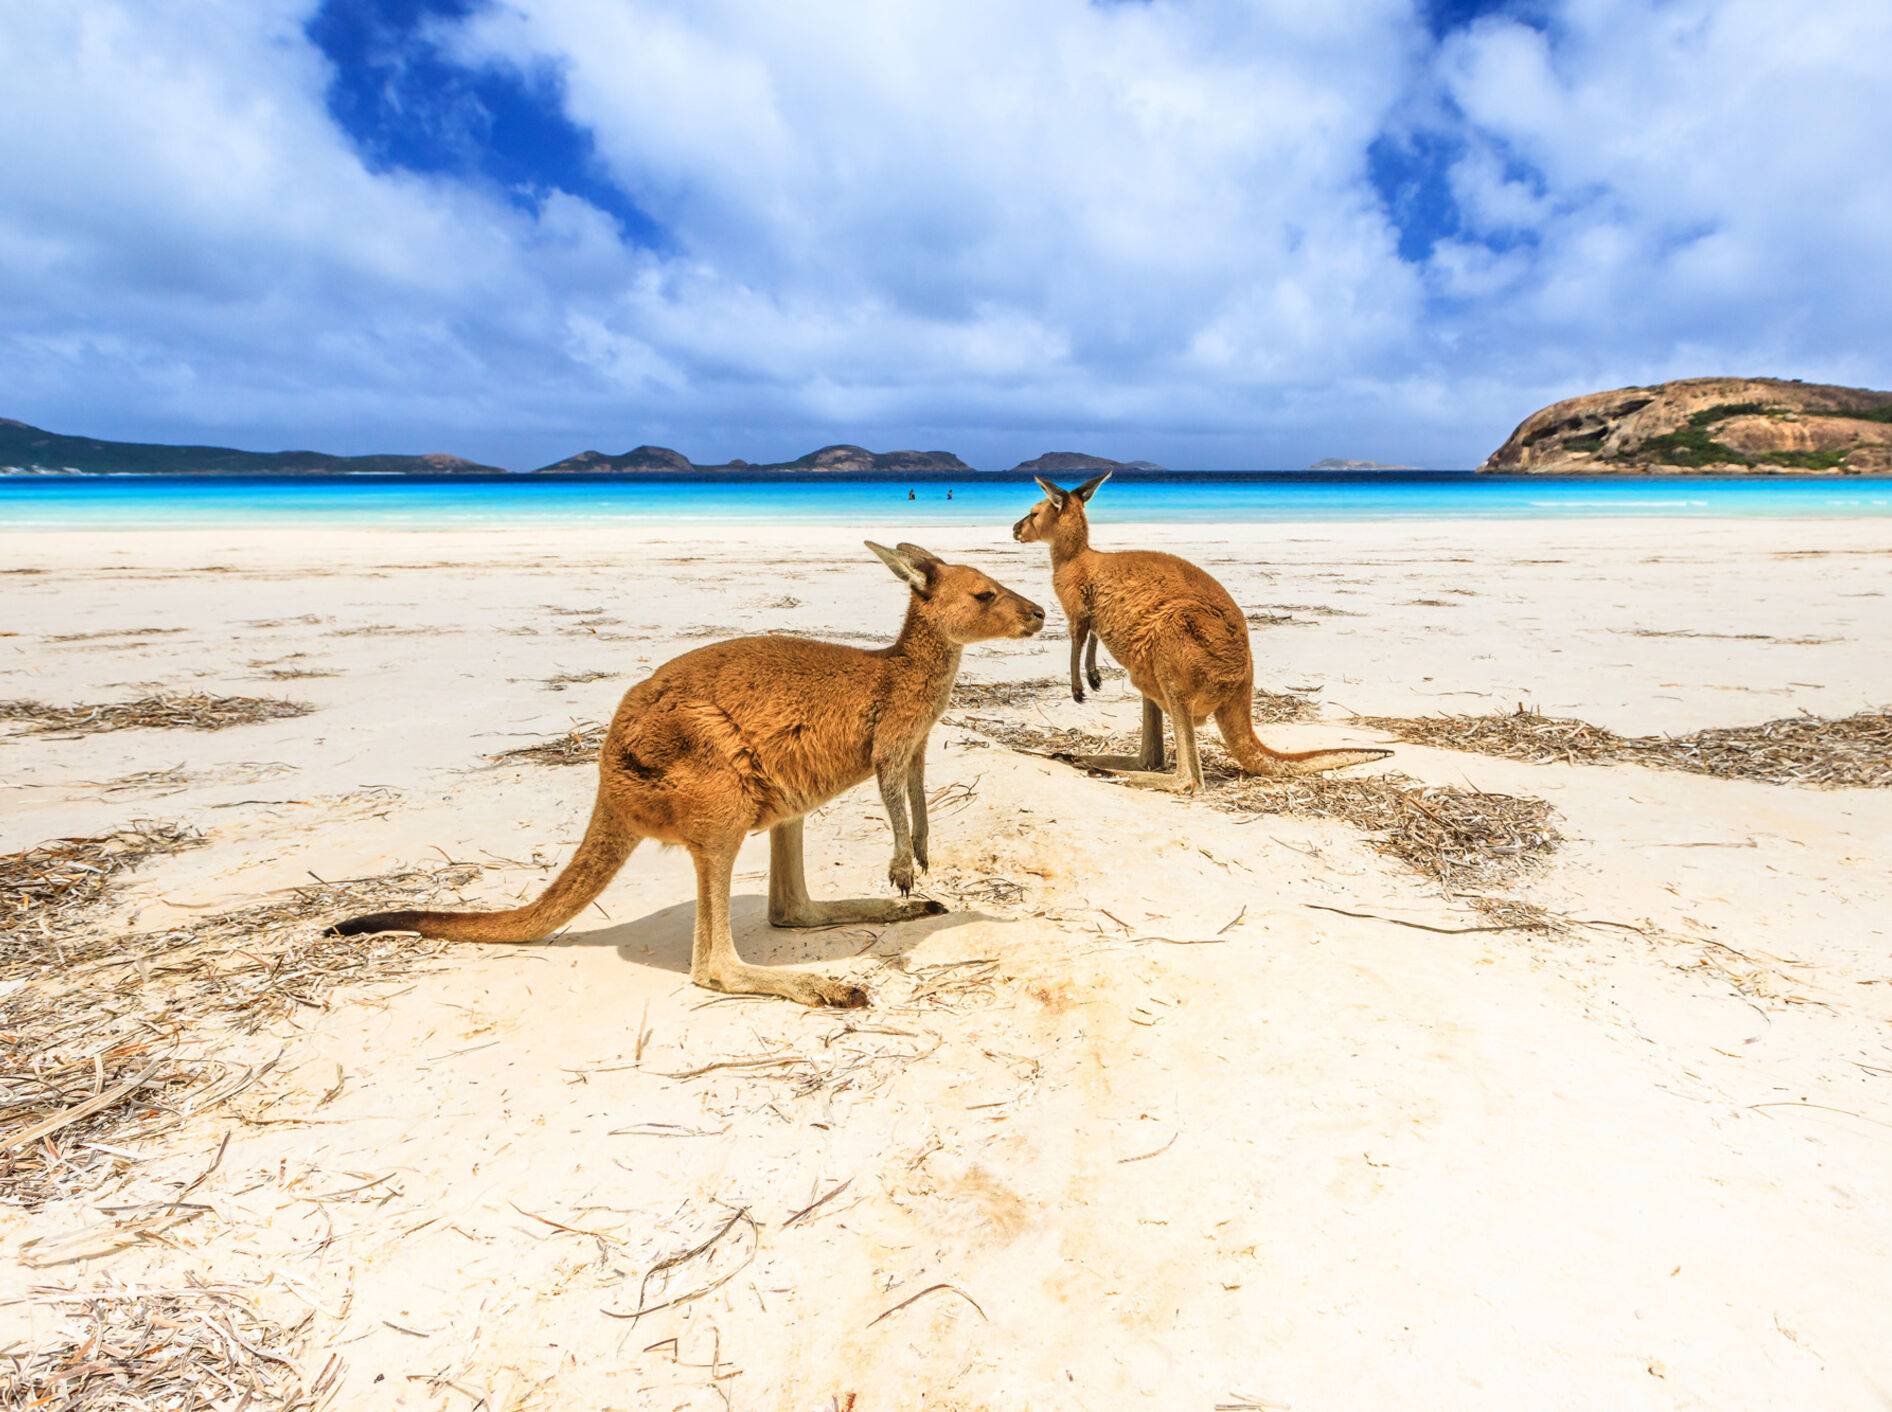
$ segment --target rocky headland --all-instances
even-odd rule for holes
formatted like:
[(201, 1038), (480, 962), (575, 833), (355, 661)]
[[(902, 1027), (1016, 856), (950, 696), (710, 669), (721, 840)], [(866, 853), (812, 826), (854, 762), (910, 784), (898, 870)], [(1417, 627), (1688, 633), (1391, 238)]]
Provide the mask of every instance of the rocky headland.
[(1479, 470), (1515, 474), (1671, 474), (1681, 472), (1741, 474), (1892, 474), (1892, 392), (1764, 378), (1707, 377), (1594, 393), (1561, 401), (1531, 414)]

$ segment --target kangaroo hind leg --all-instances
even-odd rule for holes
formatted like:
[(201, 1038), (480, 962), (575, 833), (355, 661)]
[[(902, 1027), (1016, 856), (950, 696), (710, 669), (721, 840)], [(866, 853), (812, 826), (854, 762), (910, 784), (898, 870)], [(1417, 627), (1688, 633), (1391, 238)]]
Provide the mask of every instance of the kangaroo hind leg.
[(795, 819), (770, 829), (769, 921), (772, 926), (787, 928), (814, 928), (853, 923), (893, 923), (942, 914), (948, 909), (932, 899), (849, 899), (815, 902), (807, 893), (803, 847), (803, 820)]
[(1087, 769), (1117, 774), (1125, 772), (1161, 770), (1164, 765), (1163, 710), (1153, 699), (1144, 696), (1141, 734), (1138, 755), (1099, 754), (1073, 757), (1075, 763)]
[[(1169, 792), (1190, 793), (1202, 788), (1203, 780), (1196, 744), (1194, 721), (1187, 709), (1177, 710), (1173, 702), (1167, 713), (1176, 735), (1176, 763), (1174, 771), (1162, 769), (1161, 723), (1165, 712), (1153, 700), (1145, 699), (1143, 754), (1124, 766), (1112, 768), (1113, 775), (1127, 784)], [(1156, 747), (1151, 749), (1152, 736)]]
[(691, 848), (697, 876), (697, 897), (691, 975), (696, 984), (726, 993), (780, 996), (808, 1006), (862, 1007), (868, 1001), (863, 988), (841, 979), (780, 967), (758, 966), (743, 961), (735, 945), (730, 919), (730, 895), (735, 857), (740, 841), (740, 837), (710, 848)]

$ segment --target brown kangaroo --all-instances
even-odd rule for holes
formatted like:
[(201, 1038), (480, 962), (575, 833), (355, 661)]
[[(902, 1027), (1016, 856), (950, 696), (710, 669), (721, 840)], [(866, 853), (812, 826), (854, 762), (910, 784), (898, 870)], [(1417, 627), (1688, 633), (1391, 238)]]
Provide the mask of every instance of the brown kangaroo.
[[(929, 732), (946, 706), (966, 643), (1032, 636), (1044, 626), (1044, 610), (970, 567), (948, 564), (913, 544), (867, 545), (912, 590), (904, 625), (891, 647), (869, 650), (792, 637), (750, 637), (709, 645), (673, 659), (624, 695), (602, 745), (600, 787), (588, 829), (573, 859), (536, 902), (498, 912), (396, 911), (353, 918), (330, 928), (333, 935), (410, 930), (432, 938), (482, 942), (535, 942), (571, 920), (603, 890), (641, 839), (687, 847), (698, 875), (691, 979), (707, 988), (736, 993), (779, 995), (810, 1005), (859, 1006), (868, 999), (862, 988), (838, 979), (742, 961), (729, 924), (733, 861), (746, 834), (770, 830), (769, 921), (782, 928), (896, 922), (945, 912), (939, 902), (908, 898), (916, 870), (928, 867), (924, 755)], [(871, 775), (876, 775), (895, 839), (889, 878), (904, 900), (811, 901), (803, 873), (803, 816)]]
[[(1068, 492), (1038, 477), (1046, 497), (1013, 527), (1018, 542), (1045, 542), (1050, 550), (1055, 590), (1069, 622), (1071, 690), (1075, 701), (1085, 700), (1084, 682), (1101, 687), (1095, 652), (1101, 639), (1144, 697), (1140, 755), (1081, 757), (1084, 766), (1120, 774), (1130, 783), (1185, 793), (1202, 788), (1203, 778), (1194, 729), (1213, 714), (1228, 751), (1242, 771), (1264, 775), (1300, 775), (1383, 759), (1393, 752), (1379, 748), (1276, 752), (1257, 738), (1252, 719), (1253, 665), (1245, 616), (1221, 584), (1201, 568), (1172, 554), (1147, 551), (1104, 552), (1090, 548), (1086, 504), (1110, 475), (1109, 471)], [(1174, 773), (1165, 771), (1162, 725), (1167, 712), (1176, 734), (1177, 758)]]

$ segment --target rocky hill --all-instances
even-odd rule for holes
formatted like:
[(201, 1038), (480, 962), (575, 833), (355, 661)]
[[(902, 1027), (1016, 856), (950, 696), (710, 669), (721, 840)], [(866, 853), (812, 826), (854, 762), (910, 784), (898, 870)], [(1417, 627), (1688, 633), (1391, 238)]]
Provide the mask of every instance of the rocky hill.
[(763, 465), (753, 469), (782, 470), (805, 470), (827, 472), (873, 472), (906, 473), (966, 472), (973, 469), (951, 452), (899, 450), (879, 454), (851, 444), (838, 444), (821, 448), (792, 462)]
[(671, 448), (643, 445), (614, 457), (595, 450), (588, 450), (539, 469), (538, 473), (581, 473), (660, 472), (688, 473), (696, 469), (686, 457)]
[(1481, 467), (1480, 471), (1522, 474), (1635, 474), (1693, 472), (1765, 474), (1892, 474), (1892, 392), (1769, 379), (1713, 376), (1591, 394), (1559, 402), (1533, 413)]
[(1047, 475), (1129, 469), (1138, 470), (1160, 470), (1165, 469), (1155, 463), (1143, 460), (1124, 462), (1083, 453), (1067, 451), (1051, 451), (1020, 463), (1011, 469), (1017, 473)]
[(1409, 465), (1396, 463), (1383, 463), (1367, 460), (1327, 457), (1312, 463), (1307, 469), (1315, 471), (1361, 471), (1412, 470), (1416, 468)]
[(753, 463), (738, 458), (722, 464), (695, 464), (673, 449), (645, 445), (615, 456), (589, 450), (539, 469), (539, 473), (673, 472), (678, 473), (757, 470), (766, 471), (918, 473), (967, 472), (972, 468), (951, 452), (898, 450), (880, 454), (852, 444), (837, 444), (822, 448), (789, 462)]
[(48, 432), (15, 420), (0, 418), (0, 470), (14, 473), (225, 474), (281, 475), (290, 474), (504, 474), (502, 470), (441, 453), (339, 456), (311, 451), (255, 452), (212, 446), (187, 446), (110, 441)]

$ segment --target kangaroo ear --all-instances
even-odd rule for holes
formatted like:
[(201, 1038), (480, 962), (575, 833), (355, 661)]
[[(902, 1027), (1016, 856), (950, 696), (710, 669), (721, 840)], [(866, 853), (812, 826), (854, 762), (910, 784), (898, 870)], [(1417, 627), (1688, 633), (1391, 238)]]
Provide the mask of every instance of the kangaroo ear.
[(1072, 492), (1083, 502), (1089, 502), (1095, 493), (1110, 477), (1112, 472), (1107, 471), (1087, 481)]
[(1037, 484), (1042, 489), (1054, 508), (1062, 510), (1068, 493), (1041, 477), (1034, 477)]
[(943, 562), (939, 557), (922, 547), (908, 542), (902, 542), (896, 546), (897, 552), (930, 574), (943, 566)]
[(892, 549), (871, 541), (864, 541), (867, 547), (898, 577), (904, 581), (923, 598), (930, 594), (931, 581), (927, 568), (904, 551), (911, 546), (904, 546), (900, 549)]

